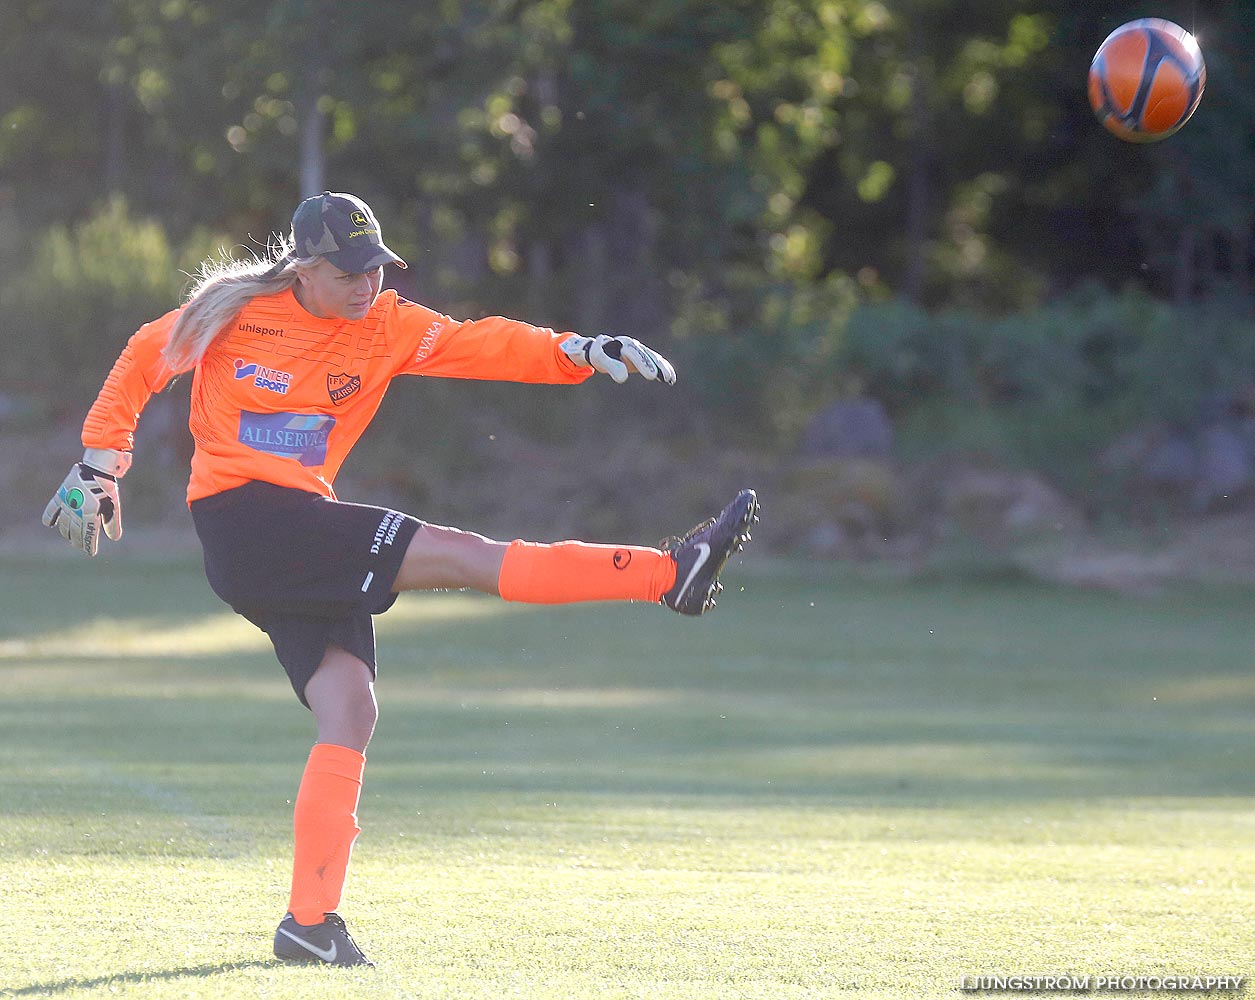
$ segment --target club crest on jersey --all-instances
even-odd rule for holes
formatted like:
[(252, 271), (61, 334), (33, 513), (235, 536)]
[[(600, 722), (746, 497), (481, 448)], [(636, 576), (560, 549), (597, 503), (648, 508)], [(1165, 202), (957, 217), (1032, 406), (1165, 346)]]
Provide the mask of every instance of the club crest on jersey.
[(360, 376), (343, 373), (327, 373), (327, 388), (331, 400), (335, 405), (339, 405), (361, 389), (361, 380)]
[(253, 363), (246, 363), (243, 359), (237, 358), (234, 363), (235, 367), (235, 380), (241, 380), (252, 377), (254, 386), (282, 395), (287, 393), (291, 382), (291, 373), (272, 369)]

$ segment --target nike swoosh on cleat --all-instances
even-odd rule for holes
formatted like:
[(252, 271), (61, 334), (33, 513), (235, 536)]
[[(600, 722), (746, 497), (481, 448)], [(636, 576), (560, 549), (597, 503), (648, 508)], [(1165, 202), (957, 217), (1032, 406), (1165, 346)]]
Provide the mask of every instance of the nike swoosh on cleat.
[(676, 603), (680, 602), (685, 596), (695, 577), (710, 557), (711, 549), (709, 543), (697, 543), (694, 547), (700, 551), (683, 585), (677, 594)]
[(337, 956), (337, 947), (334, 940), (328, 949), (322, 949), (282, 928), (278, 928), (279, 932), (299, 945), (324, 962), (333, 963)]

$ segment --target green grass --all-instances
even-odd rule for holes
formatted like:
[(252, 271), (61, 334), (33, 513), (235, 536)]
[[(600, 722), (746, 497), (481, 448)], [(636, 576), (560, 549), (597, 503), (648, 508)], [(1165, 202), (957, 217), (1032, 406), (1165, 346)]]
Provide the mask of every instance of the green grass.
[(262, 637), (215, 602), (193, 561), (141, 561), (112, 553), (97, 560), (0, 561), (0, 997), (687, 998), (958, 997), (962, 975), (1255, 973), (1255, 593), (1188, 589), (1140, 599), (1012, 584), (865, 582), (802, 564), (734, 567), (717, 613), (693, 622), (647, 607), (523, 608), (471, 595), (408, 595), (379, 620), (381, 725), (370, 751), (358, 844), (343, 910), (377, 970), (286, 968), (269, 959), (270, 937), (286, 903), (291, 801), (313, 731)]

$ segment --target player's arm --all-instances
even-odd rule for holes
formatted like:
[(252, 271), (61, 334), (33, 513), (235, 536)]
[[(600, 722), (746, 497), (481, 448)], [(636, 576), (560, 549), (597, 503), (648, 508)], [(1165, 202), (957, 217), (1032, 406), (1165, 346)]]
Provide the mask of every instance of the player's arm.
[(414, 338), (406, 357), (409, 364), (403, 371), (411, 374), (538, 383), (573, 383), (585, 380), (596, 371), (606, 372), (621, 383), (633, 372), (671, 384), (675, 381), (674, 369), (664, 358), (630, 338), (585, 338), (497, 316), (475, 321), (458, 321), (407, 302), (400, 307)]
[(111, 540), (121, 539), (122, 529), (119, 481), (130, 467), (134, 432), (142, 411), (153, 394), (163, 388), (177, 372), (171, 369), (161, 354), (177, 311), (143, 327), (133, 335), (112, 369), (84, 422), (82, 440), (85, 449), (83, 459), (74, 465), (46, 507), (42, 519), (45, 526), (56, 527), (69, 542), (93, 557), (97, 553), (101, 529)]

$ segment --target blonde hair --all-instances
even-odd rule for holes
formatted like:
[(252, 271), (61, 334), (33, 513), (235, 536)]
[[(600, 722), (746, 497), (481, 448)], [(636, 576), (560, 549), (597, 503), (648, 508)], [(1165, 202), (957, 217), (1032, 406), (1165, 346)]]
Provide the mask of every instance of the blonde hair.
[(226, 253), (202, 262), (186, 302), (172, 327), (162, 355), (173, 371), (185, 371), (197, 365), (218, 335), (250, 300), (256, 297), (278, 293), (291, 287), (297, 280), (298, 271), (311, 267), (319, 261), (318, 257), (294, 257), (294, 244), (278, 236), (268, 248), (266, 254), (249, 259), (237, 259)]

